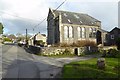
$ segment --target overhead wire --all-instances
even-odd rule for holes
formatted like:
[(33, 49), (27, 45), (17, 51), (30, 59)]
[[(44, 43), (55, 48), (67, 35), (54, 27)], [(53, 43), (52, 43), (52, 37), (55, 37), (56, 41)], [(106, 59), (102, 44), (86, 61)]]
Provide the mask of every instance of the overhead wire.
[(2, 13), (15, 17), (23, 19), (35, 21), (40, 21), (38, 20), (32, 19), (23, 17), (13, 14), (11, 14), (11, 13), (0, 10), (0, 13)]
[[(42, 21), (33, 27), (33, 30), (38, 26), (44, 22), (47, 18), (44, 18)], [(67, 0), (64, 0), (54, 11), (54, 12), (62, 6), (66, 1)]]
[[(35, 21), (39, 21), (37, 20), (35, 20), (27, 18), (22, 17), (17, 15), (11, 14), (7, 12), (5, 12), (1, 10), (0, 11), (0, 12), (11, 16), (23, 19)], [(37, 29), (37, 25), (38, 26), (44, 22), (47, 18), (48, 17), (45, 18), (39, 22), (39, 23), (32, 27), (34, 28), (30, 29), (27, 30), (33, 30), (34, 31), (36, 27)], [(54, 12), (62, 6), (66, 1), (67, 0), (64, 0), (54, 11)]]

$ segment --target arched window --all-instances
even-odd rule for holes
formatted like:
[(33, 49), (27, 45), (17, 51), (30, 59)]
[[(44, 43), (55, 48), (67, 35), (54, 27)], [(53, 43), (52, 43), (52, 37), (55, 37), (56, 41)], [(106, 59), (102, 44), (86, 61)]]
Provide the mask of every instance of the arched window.
[(78, 38), (81, 38), (81, 27), (79, 27), (77, 28), (78, 34)]
[(85, 34), (86, 31), (84, 27), (82, 27), (82, 38), (85, 38), (86, 36), (86, 32)]
[(64, 37), (65, 39), (68, 38), (68, 27), (66, 25), (64, 28)]
[(93, 29), (91, 28), (89, 28), (89, 38), (92, 38), (93, 36)]
[(69, 38), (72, 38), (73, 36), (73, 30), (72, 26), (69, 26)]
[(91, 28), (89, 28), (89, 31), (92, 32), (94, 30)]
[(93, 32), (96, 32), (96, 28), (93, 28)]
[(93, 28), (93, 38), (96, 38), (96, 28)]

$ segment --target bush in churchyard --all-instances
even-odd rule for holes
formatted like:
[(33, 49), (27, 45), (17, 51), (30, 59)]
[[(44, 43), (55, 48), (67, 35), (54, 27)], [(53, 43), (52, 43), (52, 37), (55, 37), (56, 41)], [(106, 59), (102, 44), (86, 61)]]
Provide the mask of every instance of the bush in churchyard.
[(120, 38), (116, 39), (116, 45), (118, 50), (120, 50)]

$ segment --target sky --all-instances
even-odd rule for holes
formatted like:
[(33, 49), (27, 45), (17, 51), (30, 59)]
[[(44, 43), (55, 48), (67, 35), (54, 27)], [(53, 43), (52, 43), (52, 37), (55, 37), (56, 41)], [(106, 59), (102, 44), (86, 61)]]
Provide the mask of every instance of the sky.
[[(28, 29), (28, 33), (30, 34), (34, 34), (39, 32), (43, 34), (47, 34), (47, 20), (46, 20), (43, 22), (33, 30), (34, 27), (38, 24), (44, 19), (47, 18), (49, 8), (55, 9), (65, 0), (0, 0), (0, 22), (3, 24), (4, 28), (4, 34), (16, 34), (18, 33), (25, 34), (25, 29)], [(99, 0), (101, 1), (93, 0), (66, 0), (66, 2), (57, 10), (62, 10), (75, 12), (88, 14), (89, 15), (101, 21), (102, 23), (100, 24), (102, 24), (101, 28), (108, 31), (112, 30), (113, 28), (118, 26), (118, 0)]]

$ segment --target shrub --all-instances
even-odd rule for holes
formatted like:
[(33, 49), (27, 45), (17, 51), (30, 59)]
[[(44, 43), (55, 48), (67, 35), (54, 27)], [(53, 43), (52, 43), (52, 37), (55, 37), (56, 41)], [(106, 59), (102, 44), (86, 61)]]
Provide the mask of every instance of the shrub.
[(85, 47), (86, 46), (97, 46), (95, 42), (93, 41), (86, 41)]
[(104, 52), (102, 56), (103, 57), (108, 57), (119, 58), (120, 56), (120, 51), (118, 51), (115, 49), (110, 49), (107, 51), (104, 50)]
[(109, 49), (107, 55), (109, 57), (116, 57), (116, 56), (118, 53), (119, 52), (115, 49)]
[(83, 53), (79, 53), (81, 54), (77, 56), (85, 56), (87, 54)]
[(72, 47), (77, 47), (77, 44), (74, 42), (69, 45)]
[(95, 42), (93, 41), (85, 40), (81, 40), (76, 42), (77, 47), (81, 47), (88, 46), (97, 46)]
[(3, 41), (6, 42), (4, 41), (12, 42), (12, 40), (8, 38), (4, 38)]
[(70, 56), (74, 56), (76, 55), (72, 54), (72, 49), (68, 48), (64, 49), (66, 50), (57, 50), (49, 52), (43, 52), (42, 55), (45, 56), (50, 56), (48, 57), (52, 56), (51, 57), (53, 56), (56, 57), (54, 56), (59, 57), (65, 57)]
[(51, 47), (59, 47), (61, 45), (58, 43), (51, 45)]
[(69, 43), (61, 43), (60, 46), (63, 47), (81, 47), (88, 46), (92, 46), (96, 47), (97, 46), (95, 42), (94, 41), (84, 40), (79, 40), (79, 41), (71, 43), (67, 44)]
[(105, 51), (106, 50), (100, 49), (98, 51), (103, 54)]
[(101, 50), (100, 53), (102, 53), (102, 57), (106, 57), (107, 53), (107, 51), (105, 50)]
[(115, 57), (118, 58), (120, 58), (120, 52), (119, 50)]
[(41, 40), (36, 40), (35, 43), (37, 45), (44, 45), (46, 43)]
[(67, 47), (63, 53), (64, 54), (69, 54), (67, 55), (71, 54), (71, 52), (69, 48), (68, 50)]
[(70, 47), (70, 45), (66, 43), (61, 43), (60, 46), (63, 47)]
[(118, 50), (120, 50), (120, 39), (119, 37), (116, 41), (116, 45)]

